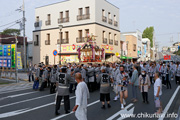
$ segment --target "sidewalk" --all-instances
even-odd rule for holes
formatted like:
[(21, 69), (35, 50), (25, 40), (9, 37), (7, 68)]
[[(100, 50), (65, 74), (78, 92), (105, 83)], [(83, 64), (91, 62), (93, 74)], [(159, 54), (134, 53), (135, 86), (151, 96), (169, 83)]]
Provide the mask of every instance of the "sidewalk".
[(0, 93), (6, 92), (19, 90), (28, 89), (32, 88), (33, 84), (33, 82), (21, 81), (19, 79), (19, 83), (16, 83), (16, 80), (7, 79), (1, 78), (0, 82), (3, 83), (3, 82), (6, 83), (10, 83), (8, 84), (4, 84), (0, 85)]
[[(8, 74), (2, 73), (0, 79), (3, 78), (1, 79), (11, 80), (15, 80), (15, 74), (14, 72), (11, 76), (9, 72)], [(28, 77), (27, 73), (18, 73), (17, 76), (18, 76), (18, 80), (24, 81), (28, 81), (29, 78)]]

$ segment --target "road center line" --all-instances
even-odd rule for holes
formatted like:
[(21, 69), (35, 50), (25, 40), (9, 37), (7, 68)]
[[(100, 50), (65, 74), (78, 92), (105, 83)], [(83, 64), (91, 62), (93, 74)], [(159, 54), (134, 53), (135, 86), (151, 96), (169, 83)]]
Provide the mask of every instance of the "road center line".
[[(75, 112), (70, 112), (69, 114), (65, 114), (55, 118), (54, 118), (50, 120), (55, 120), (65, 117), (74, 113)], [(96, 101), (87, 105), (87, 107), (91, 106), (101, 101), (99, 100)]]
[(165, 115), (172, 104), (172, 103), (178, 92), (180, 88), (180, 87), (179, 85), (171, 98), (165, 108), (162, 114), (162, 116), (157, 120), (163, 120), (165, 116)]

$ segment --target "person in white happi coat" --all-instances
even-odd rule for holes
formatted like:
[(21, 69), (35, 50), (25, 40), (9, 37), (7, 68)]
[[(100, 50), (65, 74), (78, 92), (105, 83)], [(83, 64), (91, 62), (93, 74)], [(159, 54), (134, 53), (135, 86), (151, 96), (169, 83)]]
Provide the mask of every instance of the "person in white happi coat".
[(78, 83), (76, 91), (76, 101), (74, 109), (73, 107), (73, 112), (75, 112), (75, 115), (78, 120), (87, 120), (87, 106), (88, 102), (87, 101), (90, 97), (88, 88), (86, 84), (82, 79), (82, 77), (80, 73), (76, 73), (75, 78), (75, 79), (77, 82)]

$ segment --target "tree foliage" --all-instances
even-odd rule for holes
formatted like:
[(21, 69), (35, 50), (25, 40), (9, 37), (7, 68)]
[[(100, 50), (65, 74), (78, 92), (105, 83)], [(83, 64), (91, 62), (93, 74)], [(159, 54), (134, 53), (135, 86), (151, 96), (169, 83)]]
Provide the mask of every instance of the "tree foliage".
[(20, 36), (20, 34), (21, 34), (19, 29), (7, 29), (2, 32), (0, 34), (5, 35), (15, 35)]
[(153, 39), (154, 27), (152, 25), (151, 27), (147, 27), (143, 32), (143, 33), (142, 37), (145, 38), (149, 38), (150, 40), (151, 45), (150, 43), (151, 49), (153, 46)]

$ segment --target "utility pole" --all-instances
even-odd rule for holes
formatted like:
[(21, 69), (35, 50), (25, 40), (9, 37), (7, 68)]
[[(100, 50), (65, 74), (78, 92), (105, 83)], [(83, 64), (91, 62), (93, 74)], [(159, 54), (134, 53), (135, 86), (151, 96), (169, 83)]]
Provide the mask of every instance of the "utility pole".
[(18, 80), (18, 75), (17, 77), (18, 72), (17, 63), (17, 42), (18, 44), (17, 36), (15, 36), (16, 43), (15, 46), (16, 44), (15, 49), (15, 68), (16, 70), (15, 71), (16, 83), (20, 82)]
[(24, 69), (26, 69), (26, 46), (25, 33), (25, 20), (26, 22), (25, 13), (25, 7), (24, 0), (23, 0), (23, 4), (22, 8), (23, 14), (23, 38), (24, 52)]

